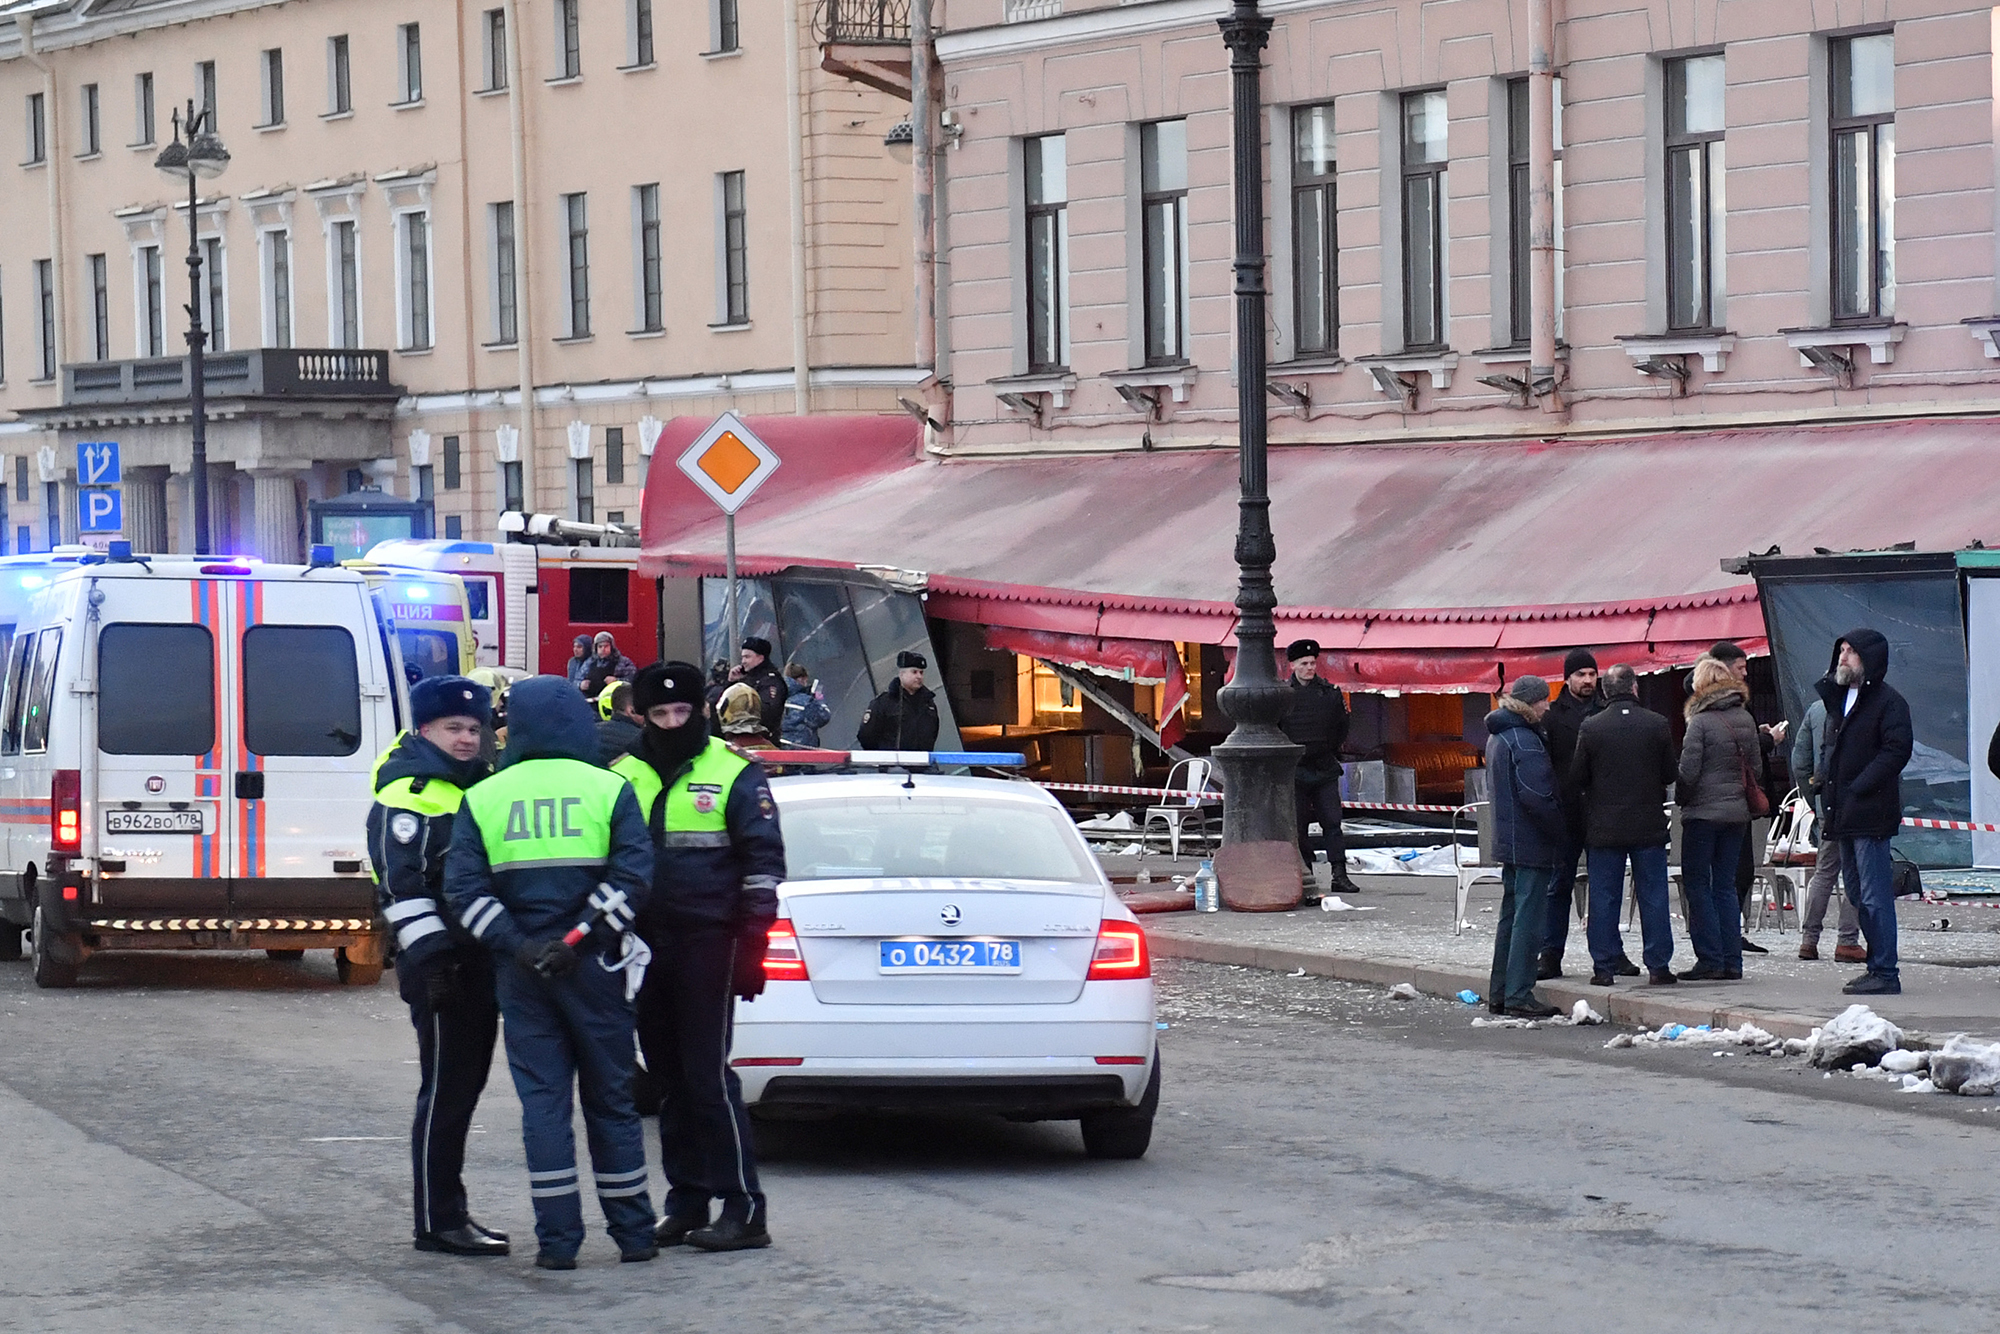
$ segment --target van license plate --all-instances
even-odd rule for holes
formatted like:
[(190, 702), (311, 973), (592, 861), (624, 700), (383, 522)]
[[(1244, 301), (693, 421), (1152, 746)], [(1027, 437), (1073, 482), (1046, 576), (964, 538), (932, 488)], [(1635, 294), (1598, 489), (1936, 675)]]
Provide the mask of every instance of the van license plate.
[(1022, 967), (1020, 942), (1013, 940), (941, 940), (905, 939), (880, 941), (879, 971), (885, 974), (934, 973), (1019, 973)]
[(107, 811), (106, 832), (112, 834), (135, 833), (164, 833), (200, 835), (203, 831), (203, 815), (199, 810), (170, 811), (128, 810)]

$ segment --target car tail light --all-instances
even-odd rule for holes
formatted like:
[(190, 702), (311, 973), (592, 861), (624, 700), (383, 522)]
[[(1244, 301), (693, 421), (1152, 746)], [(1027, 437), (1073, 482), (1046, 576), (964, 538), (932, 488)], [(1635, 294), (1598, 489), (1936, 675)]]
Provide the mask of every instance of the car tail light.
[(53, 850), (60, 853), (78, 854), (81, 849), (81, 777), (79, 769), (56, 770), (53, 776), (51, 802)]
[(1087, 980), (1115, 980), (1150, 977), (1150, 956), (1143, 930), (1136, 923), (1114, 920), (1106, 920), (1101, 923)]
[(789, 921), (781, 919), (773, 923), (768, 932), (767, 949), (764, 961), (764, 973), (767, 981), (808, 981), (808, 974), (794, 929)]
[(1094, 1058), (1097, 1065), (1104, 1066), (1111, 1066), (1142, 1065), (1146, 1063), (1147, 1058), (1143, 1056), (1098, 1056)]
[(747, 1068), (752, 1067), (802, 1067), (804, 1058), (800, 1057), (742, 1057), (732, 1059), (729, 1064), (733, 1067)]

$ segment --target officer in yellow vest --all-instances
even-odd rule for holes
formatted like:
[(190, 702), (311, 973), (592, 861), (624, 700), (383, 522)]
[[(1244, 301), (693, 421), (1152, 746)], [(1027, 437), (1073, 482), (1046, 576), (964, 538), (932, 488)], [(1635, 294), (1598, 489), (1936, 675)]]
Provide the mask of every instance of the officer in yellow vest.
[(377, 761), (374, 772), (375, 802), (368, 815), (367, 834), (380, 910), (395, 934), (397, 980), (418, 1037), (420, 1078), (412, 1136), (414, 1188), (414, 1247), (421, 1251), (474, 1256), (508, 1254), (508, 1239), (471, 1219), (462, 1175), (467, 1132), (490, 1068), (499, 1025), (491, 963), (463, 927), (439, 912), (445, 856), (464, 792), (488, 774), (480, 756), (482, 728), (490, 722), (490, 694), (484, 686), (459, 676), (422, 679), (408, 691), (412, 726)]
[[(444, 876), (449, 910), (494, 957), (507, 1056), (523, 1109), (523, 1131), (541, 1268), (572, 1269), (585, 1234), (572, 1125), (572, 1085), (579, 1086), (600, 1205), (624, 1261), (651, 1260), (656, 1253), (642, 1127), (629, 1093), (634, 1067), (634, 1014), (628, 967), (639, 947), (626, 930), (651, 893), (653, 852), (637, 802), (626, 782), (595, 764), (597, 744), (591, 706), (562, 678), (537, 675), (511, 690), (504, 767), (469, 793), (455, 828)], [(592, 928), (572, 947), (564, 935), (586, 922)]]
[(638, 1000), (638, 1036), (649, 1070), (665, 1089), (660, 1115), (662, 1157), (669, 1190), (656, 1236), (662, 1246), (686, 1243), (711, 1252), (765, 1247), (771, 1242), (739, 1080), (728, 1063), (735, 998), (752, 999), (764, 989), (763, 959), (786, 861), (776, 810), (763, 768), (709, 734), (700, 714), (705, 689), (701, 669), (682, 661), (646, 667), (633, 682), (634, 707), (646, 722), (633, 751), (612, 766), (633, 783), (656, 850), (653, 899), (639, 915), (639, 929), (654, 955)]

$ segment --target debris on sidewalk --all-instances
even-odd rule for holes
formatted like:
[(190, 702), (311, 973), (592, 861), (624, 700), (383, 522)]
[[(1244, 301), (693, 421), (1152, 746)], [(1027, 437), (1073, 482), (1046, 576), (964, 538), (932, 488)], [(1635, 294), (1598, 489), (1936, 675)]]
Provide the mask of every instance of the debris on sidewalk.
[(1876, 1066), (1885, 1055), (1901, 1046), (1903, 1035), (1901, 1029), (1873, 1012), (1867, 1005), (1857, 1003), (1850, 1006), (1817, 1032), (1817, 1041), (1811, 1052), (1811, 1062), (1817, 1068), (1825, 1070), (1844, 1070), (1859, 1066)]
[(1931, 1082), (1941, 1091), (1967, 1096), (1993, 1096), (2000, 1088), (2000, 1044), (1981, 1043), (1963, 1034), (1957, 1034), (1949, 1038), (1942, 1049), (1930, 1054), (1928, 1068)]
[(1390, 988), (1388, 994), (1393, 998), (1399, 1000), (1415, 1000), (1420, 998), (1421, 993), (1411, 984), (1403, 981)]
[(1375, 905), (1359, 906), (1348, 903), (1337, 895), (1329, 895), (1321, 899), (1320, 906), (1323, 912), (1370, 912), (1381, 911), (1380, 907)]
[(1777, 1056), (1803, 1054), (1811, 1040), (1781, 1039), (1756, 1025), (1747, 1023), (1733, 1029), (1716, 1029), (1708, 1025), (1689, 1026), (1670, 1022), (1653, 1031), (1619, 1034), (1605, 1043), (1607, 1050), (1668, 1045), (1709, 1045), (1722, 1044), (1742, 1046), (1757, 1054)]
[(1457, 998), (1467, 1004), (1479, 1004), (1482, 998), (1474, 991), (1467, 989), (1457, 992)]
[(1535, 1029), (1543, 1027), (1556, 1027), (1598, 1025), (1606, 1022), (1605, 1016), (1595, 1011), (1586, 1000), (1579, 999), (1570, 1013), (1543, 1020), (1531, 1020), (1513, 1016), (1493, 1017), (1479, 1017), (1472, 1020), (1472, 1026), (1476, 1028), (1518, 1028)]

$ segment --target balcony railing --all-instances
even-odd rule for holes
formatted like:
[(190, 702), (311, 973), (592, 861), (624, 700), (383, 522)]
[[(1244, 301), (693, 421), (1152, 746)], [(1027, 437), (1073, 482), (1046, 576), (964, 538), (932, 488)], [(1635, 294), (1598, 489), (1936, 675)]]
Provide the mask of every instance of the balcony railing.
[[(403, 391), (388, 379), (388, 352), (376, 349), (266, 349), (216, 352), (205, 357), (203, 383), (209, 398), (397, 398)], [(185, 356), (73, 364), (63, 367), (63, 405), (120, 404), (185, 400), (189, 395)]]
[(820, 44), (906, 45), (910, 38), (909, 0), (819, 0), (814, 17), (814, 30)]

